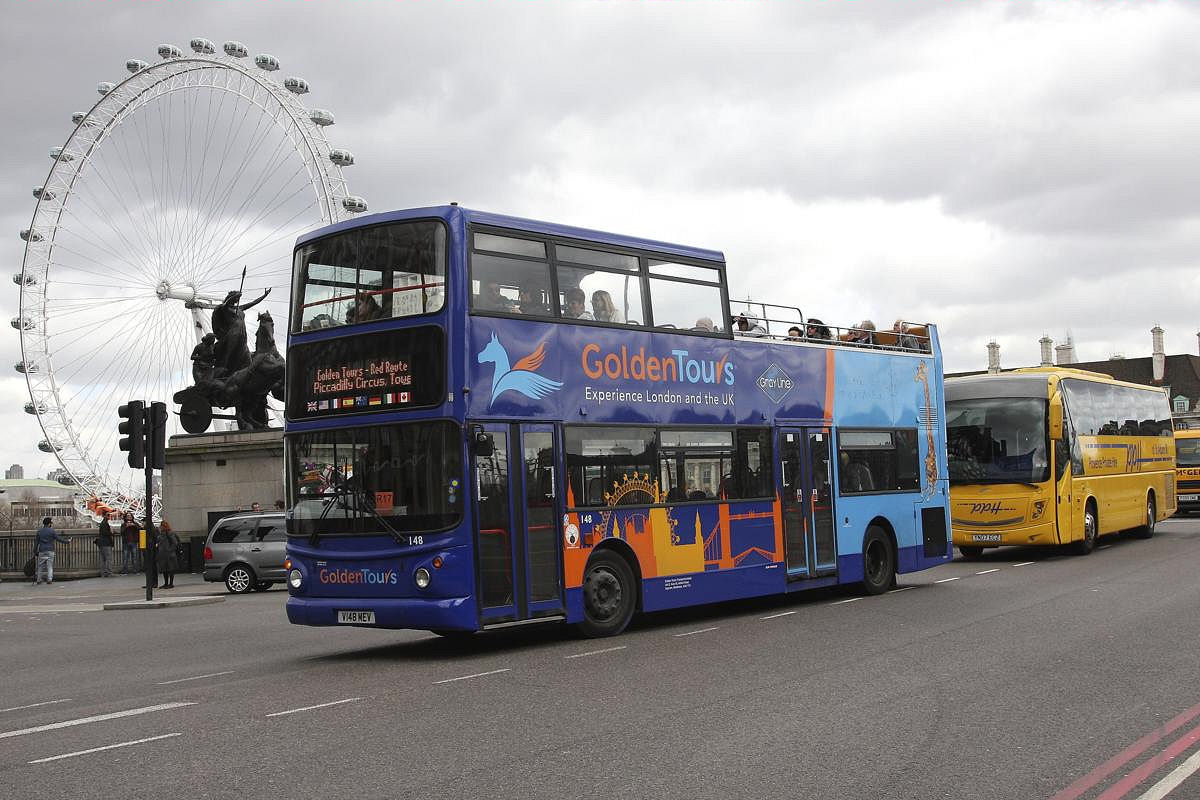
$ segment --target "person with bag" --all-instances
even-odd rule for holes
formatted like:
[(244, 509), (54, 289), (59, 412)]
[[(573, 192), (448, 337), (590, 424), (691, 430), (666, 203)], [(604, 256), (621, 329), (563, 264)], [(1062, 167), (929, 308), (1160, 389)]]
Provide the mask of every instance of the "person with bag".
[(167, 521), (163, 520), (160, 525), (157, 547), (157, 568), (163, 579), (162, 589), (174, 589), (174, 576), (179, 568), (178, 548), (181, 541)]
[(139, 572), (138, 558), (139, 528), (131, 513), (125, 512), (120, 532), (123, 544), (123, 554), (121, 574), (135, 573)]
[(98, 536), (93, 540), (100, 552), (100, 577), (111, 577), (111, 562), (114, 543), (114, 539), (107, 513), (100, 522)]
[(42, 526), (36, 534), (37, 562), (35, 577), (35, 585), (43, 583), (43, 575), (45, 584), (53, 584), (53, 570), (56, 542), (66, 543), (70, 541), (68, 537), (55, 531), (52, 526), (50, 517), (45, 517), (42, 521)]

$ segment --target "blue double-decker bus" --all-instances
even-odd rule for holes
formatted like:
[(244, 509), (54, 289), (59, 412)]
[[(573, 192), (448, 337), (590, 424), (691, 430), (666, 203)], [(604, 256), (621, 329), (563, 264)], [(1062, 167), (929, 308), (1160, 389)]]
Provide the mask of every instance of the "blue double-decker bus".
[(896, 573), (921, 570), (950, 560), (941, 358), (933, 325), (888, 334), (830, 328), (781, 305), (730, 303), (722, 253), (475, 211), (453, 205), (383, 213), (317, 230), (299, 240), (295, 253), (286, 402), (289, 618), (294, 623), (467, 632), (535, 620), (560, 619), (595, 637), (620, 633), (635, 613), (851, 583), (877, 594), (893, 587)]

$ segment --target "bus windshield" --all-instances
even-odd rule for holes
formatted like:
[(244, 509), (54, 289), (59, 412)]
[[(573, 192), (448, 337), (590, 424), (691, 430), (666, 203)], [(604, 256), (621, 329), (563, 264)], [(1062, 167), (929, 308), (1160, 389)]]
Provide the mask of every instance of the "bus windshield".
[(1041, 483), (1049, 477), (1048, 449), (1046, 435), (1046, 401), (1038, 398), (978, 398), (947, 401), (947, 439), (949, 476), (951, 485), (990, 483)]
[(1187, 439), (1176, 439), (1176, 463), (1178, 467), (1200, 467), (1200, 438), (1191, 438)]
[(429, 421), (405, 424), (318, 431), (291, 435), (287, 439), (287, 460), (290, 504), (289, 533), (293, 535), (330, 534), (376, 534), (430, 532), (445, 529), (458, 523), (462, 517), (463, 497), (460, 427), (451, 421)]

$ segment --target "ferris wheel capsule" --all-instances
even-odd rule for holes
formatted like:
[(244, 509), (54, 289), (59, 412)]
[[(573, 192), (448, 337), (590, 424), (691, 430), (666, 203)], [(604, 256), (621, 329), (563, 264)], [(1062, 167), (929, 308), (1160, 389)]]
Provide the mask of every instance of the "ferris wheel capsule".
[(23, 241), (30, 242), (39, 242), (43, 240), (44, 236), (40, 233), (31, 229), (22, 229), (20, 232), (20, 237)]
[(41, 440), (38, 444), (38, 449), (43, 452), (48, 453), (55, 453), (58, 449), (53, 443), (48, 440)]
[(284, 87), (295, 94), (304, 94), (309, 92), (309, 86), (306, 81), (297, 77), (291, 76), (284, 79)]
[(347, 167), (354, 164), (354, 157), (351, 151), (340, 149), (332, 149), (329, 154), (330, 161), (336, 165), (342, 167)]
[(69, 162), (74, 159), (74, 155), (62, 147), (55, 147), (50, 149), (49, 154), (50, 158), (57, 161)]
[(27, 364), (24, 360), (18, 362), (14, 365), (14, 369), (19, 373), (26, 374), (38, 373), (40, 370), (36, 363)]
[(56, 193), (43, 187), (37, 187), (32, 190), (33, 195), (36, 199), (49, 201), (54, 199), (56, 197)]
[(260, 68), (267, 71), (274, 71), (280, 68), (279, 62), (273, 55), (263, 53), (255, 56), (255, 64)]
[(162, 44), (157, 47), (157, 52), (160, 57), (164, 59), (180, 58), (183, 54), (180, 48), (173, 45), (166, 44)]
[(18, 316), (11, 319), (10, 323), (13, 328), (19, 330), (32, 330), (35, 326), (33, 320), (28, 317)]
[(36, 285), (38, 281), (32, 274), (28, 274), (23, 271), (12, 274), (13, 283), (19, 286), (31, 286)]
[(148, 63), (139, 59), (128, 59), (125, 65), (127, 70), (131, 73), (135, 74), (150, 67)]
[(342, 198), (341, 202), (344, 209), (350, 212), (355, 213), (365, 212), (368, 207), (365, 199), (357, 196), (348, 196)]
[(231, 57), (240, 58), (244, 58), (248, 56), (248, 50), (246, 46), (240, 42), (234, 41), (228, 41), (223, 44), (224, 52)]
[(97, 86), (97, 92), (102, 95), (106, 95), (115, 88), (115, 84), (108, 82), (100, 82)]
[(211, 54), (215, 53), (215, 46), (213, 42), (204, 38), (193, 38), (190, 42), (190, 47), (194, 52), (202, 54)]
[(309, 118), (315, 124), (322, 127), (330, 126), (334, 124), (334, 118), (332, 113), (323, 109), (315, 108), (311, 110)]
[(24, 409), (25, 413), (33, 415), (38, 414), (45, 414), (48, 410), (48, 405), (40, 400), (35, 406), (35, 403), (31, 401), (24, 404)]

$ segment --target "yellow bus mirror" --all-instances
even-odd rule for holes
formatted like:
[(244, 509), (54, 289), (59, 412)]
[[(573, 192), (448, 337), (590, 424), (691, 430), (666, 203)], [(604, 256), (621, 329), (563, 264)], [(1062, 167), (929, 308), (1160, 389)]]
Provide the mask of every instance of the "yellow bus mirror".
[(1050, 438), (1054, 440), (1059, 440), (1063, 438), (1063, 430), (1064, 414), (1061, 399), (1055, 398), (1050, 402), (1049, 413), (1049, 424)]

